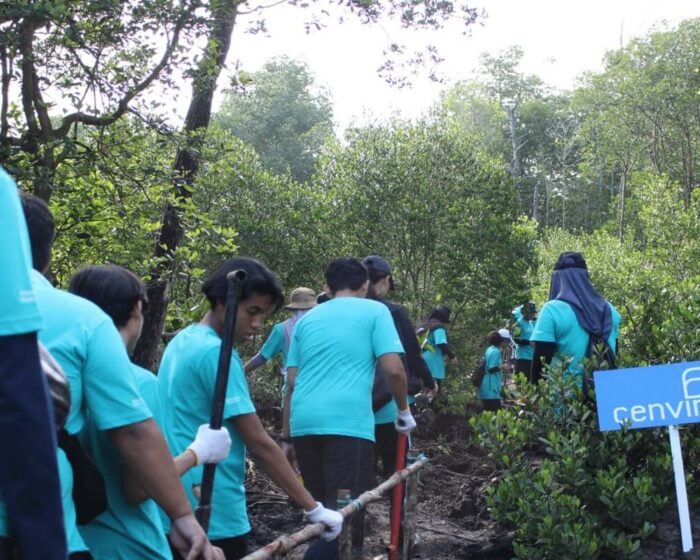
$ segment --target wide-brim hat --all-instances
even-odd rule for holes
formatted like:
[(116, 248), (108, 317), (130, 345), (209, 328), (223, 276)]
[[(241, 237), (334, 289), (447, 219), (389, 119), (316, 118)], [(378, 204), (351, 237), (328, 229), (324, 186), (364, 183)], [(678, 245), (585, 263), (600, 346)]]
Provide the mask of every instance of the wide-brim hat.
[(287, 309), (294, 310), (304, 310), (314, 308), (317, 304), (317, 298), (316, 294), (312, 289), (304, 287), (298, 287), (291, 292), (290, 297), (290, 303), (284, 307)]

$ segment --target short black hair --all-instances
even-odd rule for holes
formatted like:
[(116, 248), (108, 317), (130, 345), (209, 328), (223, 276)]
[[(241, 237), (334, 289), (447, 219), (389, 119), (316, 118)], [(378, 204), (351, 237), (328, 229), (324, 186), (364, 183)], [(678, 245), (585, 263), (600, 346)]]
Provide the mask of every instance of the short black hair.
[(278, 310), (284, 302), (284, 294), (277, 276), (262, 262), (249, 257), (234, 257), (225, 261), (203, 284), (202, 290), (210, 304), (212, 311), (218, 303), (225, 304), (227, 292), (227, 282), (226, 277), (228, 273), (239, 269), (246, 272), (246, 278), (241, 285), (240, 297), (241, 301), (248, 299), (255, 294), (271, 296), (272, 302), (272, 312)]
[(129, 321), (132, 311), (140, 300), (145, 307), (148, 301), (145, 286), (140, 278), (126, 268), (113, 264), (97, 265), (84, 267), (73, 276), (70, 282), (69, 291), (93, 302), (108, 314), (118, 328), (125, 326)]
[(50, 261), (52, 248), (55, 237), (55, 222), (52, 214), (46, 202), (40, 198), (31, 194), (21, 192), (20, 197), (24, 214), (28, 229), (32, 255), (33, 267), (39, 271), (44, 271)]
[(366, 267), (357, 258), (351, 257), (345, 257), (332, 260), (328, 265), (325, 272), (325, 277), (326, 283), (332, 293), (346, 289), (355, 290), (359, 290), (368, 279), (368, 272)]
[(445, 323), (449, 323), (450, 320), (451, 310), (447, 305), (437, 305), (430, 313), (428, 319), (435, 319), (441, 322)]

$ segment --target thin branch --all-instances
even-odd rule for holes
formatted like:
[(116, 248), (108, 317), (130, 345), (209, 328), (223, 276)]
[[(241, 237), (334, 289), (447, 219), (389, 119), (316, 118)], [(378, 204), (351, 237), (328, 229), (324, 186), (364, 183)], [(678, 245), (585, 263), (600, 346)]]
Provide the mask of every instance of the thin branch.
[(129, 104), (133, 99), (150, 86), (151, 83), (156, 80), (167, 65), (173, 53), (178, 46), (180, 33), (184, 27), (187, 19), (186, 14), (182, 14), (174, 30), (172, 40), (165, 51), (160, 61), (146, 78), (133, 88), (126, 93), (119, 102), (115, 111), (110, 114), (99, 116), (90, 115), (79, 111), (66, 116), (63, 120), (62, 124), (56, 131), (56, 136), (60, 138), (64, 137), (69, 131), (72, 124), (78, 122), (88, 125), (101, 127), (108, 126), (116, 121), (127, 112), (129, 108)]
[(4, 41), (0, 41), (0, 52), (1, 80), (1, 92), (2, 98), (0, 108), (0, 138), (4, 138), (8, 136), (9, 130), (8, 114), (9, 102), (9, 88), (11, 80), (12, 70), (12, 62), (7, 53), (7, 48)]
[(249, 15), (261, 11), (274, 7), (279, 5), (288, 3), (289, 0), (279, 0), (267, 5), (259, 5), (247, 11), (238, 11), (238, 15)]

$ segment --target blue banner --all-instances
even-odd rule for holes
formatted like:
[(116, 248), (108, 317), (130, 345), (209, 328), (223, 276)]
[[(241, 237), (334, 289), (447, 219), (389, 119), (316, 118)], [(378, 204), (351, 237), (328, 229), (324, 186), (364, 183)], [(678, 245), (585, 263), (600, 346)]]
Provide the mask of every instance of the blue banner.
[(594, 379), (600, 431), (619, 430), (625, 423), (632, 429), (695, 423), (700, 422), (700, 362), (674, 364), (594, 372)]

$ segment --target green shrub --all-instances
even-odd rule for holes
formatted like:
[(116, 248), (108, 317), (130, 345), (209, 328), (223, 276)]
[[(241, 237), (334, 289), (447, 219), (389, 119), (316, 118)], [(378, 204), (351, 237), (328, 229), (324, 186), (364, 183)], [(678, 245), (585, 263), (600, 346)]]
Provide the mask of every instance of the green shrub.
[(560, 371), (552, 371), (536, 386), (529, 385), (521, 376), (516, 383), (515, 406), (495, 413), (485, 413), (470, 420), (479, 444), (489, 451), (500, 470), (500, 475), (488, 491), (487, 500), (494, 520), (515, 527), (514, 550), (518, 558), (539, 559), (627, 558), (634, 554), (642, 540), (653, 532), (655, 522), (673, 495), (672, 467), (664, 430), (623, 430), (615, 432), (599, 432), (597, 415), (591, 397), (584, 395), (571, 378)]

